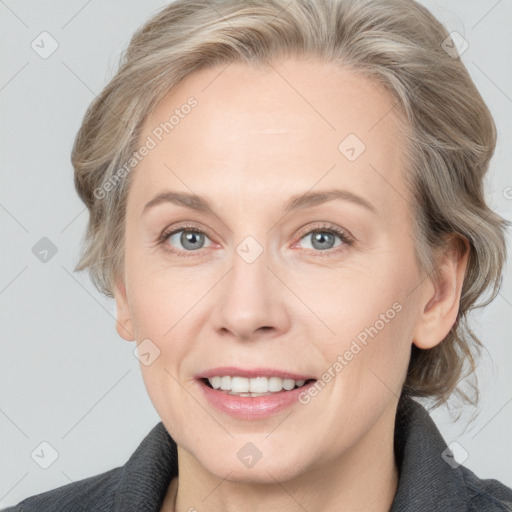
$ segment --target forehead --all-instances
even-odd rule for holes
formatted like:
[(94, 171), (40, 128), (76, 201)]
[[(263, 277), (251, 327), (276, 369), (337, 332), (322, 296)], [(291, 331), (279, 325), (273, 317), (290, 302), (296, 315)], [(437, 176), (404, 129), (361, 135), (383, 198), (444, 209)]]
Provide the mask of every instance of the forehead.
[(197, 71), (189, 75), (169, 92), (143, 124), (139, 143), (152, 139), (154, 146), (137, 166), (130, 193), (132, 203), (138, 204), (164, 189), (187, 191), (217, 199), (219, 204), (243, 197), (246, 204), (257, 205), (261, 200), (260, 194), (281, 203), (288, 196), (315, 188), (342, 187), (364, 196), (383, 209), (391, 209), (399, 196), (407, 196), (402, 175), (404, 142), (397, 127), (398, 118), (393, 99), (369, 79), (334, 64), (286, 59), (265, 67), (255, 67), (240, 63), (231, 63)]

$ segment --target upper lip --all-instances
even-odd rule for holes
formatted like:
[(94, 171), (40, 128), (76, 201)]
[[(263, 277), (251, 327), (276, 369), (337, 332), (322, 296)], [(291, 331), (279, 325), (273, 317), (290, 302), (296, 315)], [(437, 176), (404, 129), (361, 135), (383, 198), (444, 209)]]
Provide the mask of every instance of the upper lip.
[(249, 378), (264, 377), (278, 377), (296, 380), (305, 380), (314, 379), (314, 377), (307, 375), (271, 368), (260, 367), (256, 368), (245, 368), (233, 367), (218, 367), (207, 370), (196, 375), (196, 379), (211, 378), (217, 376), (237, 376)]

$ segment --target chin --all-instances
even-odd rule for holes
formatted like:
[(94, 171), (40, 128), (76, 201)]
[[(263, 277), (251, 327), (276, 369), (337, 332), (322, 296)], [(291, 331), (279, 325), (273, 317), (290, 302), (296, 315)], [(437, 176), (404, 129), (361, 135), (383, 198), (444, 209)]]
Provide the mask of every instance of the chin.
[[(232, 482), (259, 484), (275, 484), (276, 480), (282, 482), (293, 479), (300, 475), (307, 470), (304, 458), (304, 453), (298, 447), (295, 456), (286, 450), (274, 448), (270, 450), (272, 455), (266, 454), (263, 450), (258, 453), (256, 448), (248, 443), (237, 443), (237, 447), (233, 451), (235, 455), (228, 455), (226, 450), (222, 456), (223, 449), (219, 449), (205, 457), (206, 453), (202, 452), (200, 457), (195, 456), (199, 463), (209, 472), (219, 478)], [(251, 451), (255, 457), (251, 460)], [(238, 444), (242, 445), (239, 449)]]

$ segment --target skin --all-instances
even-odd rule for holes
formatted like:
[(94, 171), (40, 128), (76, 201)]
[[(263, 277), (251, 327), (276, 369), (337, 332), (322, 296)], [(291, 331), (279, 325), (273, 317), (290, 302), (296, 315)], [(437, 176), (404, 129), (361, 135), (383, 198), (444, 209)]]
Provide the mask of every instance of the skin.
[[(179, 478), (172, 481), (161, 510), (276, 511), (314, 510), (333, 511), (389, 511), (397, 487), (398, 475), (393, 452), (394, 418), (413, 343), (422, 348), (432, 348), (446, 336), (456, 319), (467, 258), (449, 245), (440, 262), (443, 275), (436, 281), (423, 274), (415, 262), (411, 195), (405, 185), (404, 141), (398, 131), (392, 98), (370, 81), (335, 65), (287, 58), (260, 69), (237, 63), (197, 71), (178, 84), (144, 122), (141, 142), (192, 95), (199, 103), (137, 166), (127, 198), (125, 268), (115, 288), (119, 334), (128, 341), (149, 339), (160, 349), (160, 356), (141, 370), (147, 391), (168, 432), (178, 444)], [(193, 375), (216, 366), (271, 367), (321, 377), (364, 328), (371, 326), (396, 303), (403, 307), (306, 406), (299, 403), (263, 420), (240, 420), (216, 410), (206, 401)], [(372, 203), (377, 214), (349, 201), (335, 200), (283, 215), (282, 207), (291, 195), (333, 188), (347, 189)], [(168, 203), (158, 205), (141, 215), (145, 204), (164, 189), (206, 196), (213, 203), (215, 215)], [(333, 235), (329, 257), (312, 243), (312, 233), (325, 223), (343, 229), (356, 240), (350, 245)], [(158, 235), (170, 226), (180, 227), (186, 221), (207, 235), (191, 249), (180, 244), (181, 231), (158, 246)], [(356, 134), (367, 149), (352, 163), (337, 148), (348, 134)], [(250, 235), (263, 247), (263, 253), (251, 264), (237, 255), (236, 247)], [(263, 455), (250, 469), (237, 458), (237, 451), (251, 441)], [(170, 247), (188, 258), (166, 251)]]

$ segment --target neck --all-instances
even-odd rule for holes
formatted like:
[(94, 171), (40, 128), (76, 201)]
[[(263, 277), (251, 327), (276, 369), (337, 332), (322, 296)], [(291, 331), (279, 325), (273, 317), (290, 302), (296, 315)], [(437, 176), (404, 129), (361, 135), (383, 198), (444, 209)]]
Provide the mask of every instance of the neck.
[(339, 457), (324, 463), (320, 461), (317, 466), (289, 480), (265, 484), (231, 481), (217, 477), (206, 471), (190, 453), (178, 448), (178, 461), (181, 476), (172, 480), (161, 512), (183, 512), (191, 510), (200, 510), (204, 507), (221, 512), (232, 512), (242, 510), (249, 512), (272, 510), (284, 512), (301, 509), (343, 512), (389, 512), (397, 489), (398, 473), (394, 453), (394, 416), (396, 409), (383, 415), (380, 422), (353, 447)]

